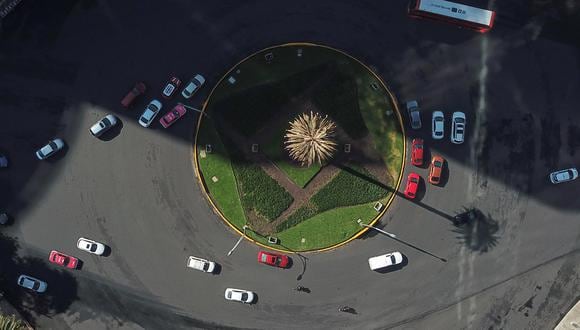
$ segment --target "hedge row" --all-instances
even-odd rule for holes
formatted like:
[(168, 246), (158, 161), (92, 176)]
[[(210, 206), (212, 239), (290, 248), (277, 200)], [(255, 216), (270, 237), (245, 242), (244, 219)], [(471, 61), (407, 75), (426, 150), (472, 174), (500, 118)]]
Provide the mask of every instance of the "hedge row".
[(387, 196), (390, 191), (377, 183), (378, 180), (364, 168), (351, 166), (342, 170), (324, 187), (317, 192), (311, 199), (309, 204), (298, 209), (292, 214), (288, 218), (285, 222), (280, 224), (276, 228), (278, 232), (285, 230), (302, 222), (317, 214), (334, 208), (362, 204), (379, 200)]

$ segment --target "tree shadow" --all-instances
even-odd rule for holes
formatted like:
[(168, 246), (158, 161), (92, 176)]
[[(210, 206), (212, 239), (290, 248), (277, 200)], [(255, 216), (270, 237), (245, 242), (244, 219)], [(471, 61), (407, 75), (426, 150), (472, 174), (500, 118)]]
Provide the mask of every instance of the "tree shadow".
[[(48, 266), (45, 260), (35, 257), (19, 257), (17, 252), (20, 248), (16, 239), (0, 233), (0, 262), (2, 266), (0, 277), (0, 284), (2, 293), (6, 300), (20, 312), (26, 320), (34, 326), (34, 317), (37, 315), (45, 315), (49, 317), (66, 311), (74, 300), (78, 299), (77, 292), (77, 281), (66, 269), (58, 270)], [(47, 291), (43, 293), (37, 293), (21, 287), (17, 285), (17, 278), (22, 274), (29, 275), (44, 281), (48, 284)]]
[(499, 237), (498, 233), (499, 229), (499, 225), (497, 221), (493, 219), (489, 216), (485, 216), (480, 210), (474, 208), (472, 209), (465, 209), (465, 212), (460, 214), (461, 215), (473, 211), (475, 215), (474, 217), (454, 225), (456, 228), (452, 230), (454, 233), (458, 234), (457, 238), (470, 250), (474, 252), (485, 253), (497, 245)]

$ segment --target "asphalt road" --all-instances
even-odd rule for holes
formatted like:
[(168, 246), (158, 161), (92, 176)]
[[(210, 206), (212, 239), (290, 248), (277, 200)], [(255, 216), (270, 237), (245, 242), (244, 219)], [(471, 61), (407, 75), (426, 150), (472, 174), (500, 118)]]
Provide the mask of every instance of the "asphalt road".
[[(414, 329), (546, 329), (554, 326), (568, 307), (578, 300), (580, 231), (578, 220), (580, 182), (552, 186), (546, 175), (553, 169), (579, 165), (580, 117), (576, 108), (580, 100), (580, 61), (578, 44), (557, 24), (542, 15), (530, 17), (523, 0), (498, 3), (498, 22), (490, 34), (482, 35), (442, 24), (412, 20), (405, 15), (406, 2), (296, 1), (289, 3), (223, 1), (205, 4), (182, 1), (81, 1), (65, 1), (54, 7), (48, 3), (26, 1), (2, 23), (0, 42), (0, 149), (11, 158), (11, 168), (0, 172), (0, 207), (13, 214), (14, 224), (1, 230), (1, 282), (7, 296), (42, 329), (118, 329), (255, 328), (264, 329), (313, 328)], [(193, 175), (191, 148), (195, 115), (191, 113), (168, 131), (157, 125), (145, 130), (136, 121), (147, 99), (160, 96), (162, 86), (172, 73), (186, 79), (198, 72), (208, 77), (207, 85), (189, 104), (200, 107), (212, 86), (231, 66), (250, 53), (269, 46), (292, 41), (316, 42), (342, 49), (375, 68), (401, 102), (417, 98), (424, 111), (424, 130), (408, 134), (424, 137), (430, 153), (446, 156), (448, 169), (443, 188), (424, 184), (417, 202), (397, 197), (379, 226), (398, 235), (399, 241), (372, 233), (335, 251), (293, 257), (295, 265), (287, 271), (256, 264), (257, 247), (243, 241), (231, 257), (226, 256), (238, 237), (212, 213)], [(464, 111), (468, 117), (468, 142), (457, 147), (445, 139), (437, 143), (429, 138), (429, 117), (431, 110)], [(369, 271), (367, 257), (398, 250), (408, 258), (403, 268), (386, 274)], [(107, 112), (120, 117), (122, 126), (102, 141), (89, 136), (88, 127)], [(48, 280), (50, 290), (43, 296), (25, 293), (14, 285), (17, 274), (23, 272)], [(66, 139), (67, 150), (50, 161), (38, 162), (33, 151), (55, 135)], [(81, 270), (69, 271), (46, 264), (51, 248), (79, 256), (83, 263)], [(137, 80), (146, 80), (150, 91), (132, 110), (120, 109), (119, 100)], [(79, 252), (74, 244), (80, 235), (102, 241), (111, 248), (110, 256), (98, 257)], [(214, 276), (185, 269), (185, 260), (191, 253), (220, 263), (220, 272)], [(250, 306), (226, 302), (222, 295), (227, 286), (256, 291), (258, 302)], [(477, 223), (455, 228), (448, 218), (470, 206), (482, 213)], [(336, 312), (340, 305), (353, 306), (356, 315)], [(291, 290), (299, 284), (311, 289), (310, 295)], [(426, 179), (427, 170), (408, 167), (405, 173), (416, 170)], [(171, 108), (176, 100), (163, 103)]]

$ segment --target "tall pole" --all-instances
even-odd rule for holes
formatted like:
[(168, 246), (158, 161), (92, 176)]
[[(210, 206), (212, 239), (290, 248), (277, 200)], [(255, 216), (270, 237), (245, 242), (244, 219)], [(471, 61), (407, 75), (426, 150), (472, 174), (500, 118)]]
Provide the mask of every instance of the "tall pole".
[(373, 229), (378, 231), (390, 237), (395, 238), (396, 238), (396, 235), (385, 231), (381, 229), (375, 227), (362, 223), (362, 219), (358, 219), (357, 222), (361, 227), (365, 227)]
[(238, 240), (234, 246), (227, 254), (227, 256), (230, 256), (234, 251), (240, 243), (243, 238), (244, 238), (246, 233), (246, 229), (249, 228), (247, 225), (244, 225), (243, 228), (243, 233), (241, 237)]

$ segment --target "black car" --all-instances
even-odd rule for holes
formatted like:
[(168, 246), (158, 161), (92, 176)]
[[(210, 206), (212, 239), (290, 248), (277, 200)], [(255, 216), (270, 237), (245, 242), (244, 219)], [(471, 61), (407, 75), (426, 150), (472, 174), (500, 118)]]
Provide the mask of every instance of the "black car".
[(453, 224), (457, 226), (458, 225), (464, 224), (471, 221), (475, 221), (477, 218), (477, 212), (475, 209), (471, 209), (459, 214), (458, 214), (453, 217)]

